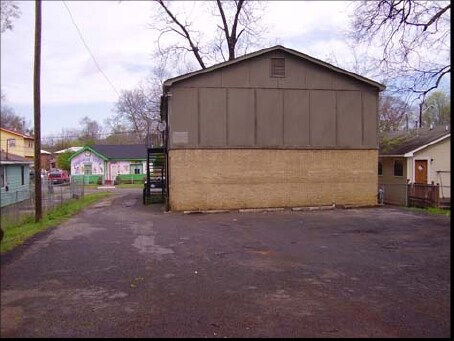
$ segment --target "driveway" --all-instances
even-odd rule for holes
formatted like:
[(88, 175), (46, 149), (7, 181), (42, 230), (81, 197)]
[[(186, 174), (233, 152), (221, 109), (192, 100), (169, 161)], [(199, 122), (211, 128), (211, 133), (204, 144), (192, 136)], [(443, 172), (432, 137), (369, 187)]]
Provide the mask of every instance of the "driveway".
[(396, 208), (353, 209), (306, 212), (230, 213), (184, 215), (180, 213), (162, 213), (159, 206), (145, 207), (141, 205), (141, 190), (124, 190), (116, 189), (111, 197), (85, 210), (63, 224), (37, 236), (30, 242), (2, 258), (1, 273), (1, 337), (450, 337), (450, 218), (420, 214)]

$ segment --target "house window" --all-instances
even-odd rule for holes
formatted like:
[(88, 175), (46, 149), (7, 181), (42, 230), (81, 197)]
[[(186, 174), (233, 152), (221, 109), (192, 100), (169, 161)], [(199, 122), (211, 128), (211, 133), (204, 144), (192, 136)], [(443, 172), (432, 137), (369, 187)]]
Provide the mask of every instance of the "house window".
[(8, 148), (12, 148), (16, 147), (16, 139), (7, 139), (7, 142)]
[(6, 179), (6, 171), (4, 166), (0, 166), (0, 187), (5, 187)]
[(23, 166), (21, 166), (21, 185), (24, 185), (25, 183), (25, 167)]
[(92, 175), (92, 165), (91, 163), (88, 163), (84, 164), (84, 175)]
[(383, 168), (382, 161), (378, 161), (378, 174), (379, 176), (383, 175)]
[(285, 77), (285, 58), (271, 58), (271, 77)]
[(394, 176), (403, 176), (403, 164), (402, 160), (395, 160), (394, 163)]
[(143, 169), (142, 164), (131, 164), (130, 167), (130, 174), (141, 174), (143, 173)]

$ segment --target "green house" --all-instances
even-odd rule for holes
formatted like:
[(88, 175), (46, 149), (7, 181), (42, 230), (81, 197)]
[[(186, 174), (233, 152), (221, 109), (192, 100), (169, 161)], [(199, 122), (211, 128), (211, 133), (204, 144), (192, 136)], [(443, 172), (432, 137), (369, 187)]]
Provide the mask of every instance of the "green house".
[(1, 161), (0, 166), (0, 207), (4, 207), (10, 205), (26, 200), (30, 198), (30, 165), (34, 162), (20, 156), (2, 151), (1, 150), (0, 157)]
[(136, 144), (132, 145), (98, 145), (86, 146), (71, 156), (71, 181), (97, 184), (114, 184), (115, 181), (132, 182), (143, 182), (145, 177), (146, 169), (147, 150), (144, 144)]

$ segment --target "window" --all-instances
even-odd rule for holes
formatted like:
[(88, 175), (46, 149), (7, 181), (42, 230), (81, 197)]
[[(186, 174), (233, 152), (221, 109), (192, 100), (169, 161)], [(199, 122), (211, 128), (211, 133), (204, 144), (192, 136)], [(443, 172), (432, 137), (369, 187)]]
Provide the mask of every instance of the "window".
[(24, 185), (25, 183), (25, 167), (23, 166), (21, 166), (21, 185)]
[(378, 164), (378, 174), (379, 176), (383, 175), (383, 168), (382, 161), (379, 161)]
[(402, 160), (395, 160), (394, 163), (394, 176), (403, 176), (403, 164)]
[(84, 164), (84, 174), (87, 175), (91, 175), (92, 173), (92, 165), (91, 163), (88, 163)]
[(0, 187), (5, 187), (6, 179), (6, 171), (4, 166), (0, 166)]
[(133, 174), (142, 174), (142, 164), (131, 164), (130, 167), (130, 173)]
[(285, 77), (285, 58), (271, 58), (271, 77)]
[(12, 148), (16, 147), (16, 139), (10, 138), (11, 139), (7, 139), (7, 142), (8, 148)]

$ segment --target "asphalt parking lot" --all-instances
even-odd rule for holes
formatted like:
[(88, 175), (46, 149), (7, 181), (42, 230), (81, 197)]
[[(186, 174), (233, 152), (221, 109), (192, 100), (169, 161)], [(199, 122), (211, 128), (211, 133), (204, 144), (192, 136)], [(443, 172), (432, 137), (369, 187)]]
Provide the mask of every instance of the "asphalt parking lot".
[(113, 196), (87, 209), (65, 223), (34, 238), (23, 246), (2, 257), (1, 274), (1, 337), (450, 337), (450, 217), (431, 216), (397, 208), (340, 209), (310, 212), (227, 213), (186, 215), (181, 213), (161, 213), (158, 206), (142, 207), (141, 190), (113, 190)]

